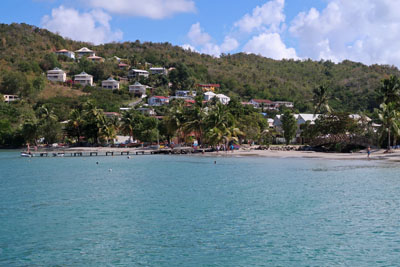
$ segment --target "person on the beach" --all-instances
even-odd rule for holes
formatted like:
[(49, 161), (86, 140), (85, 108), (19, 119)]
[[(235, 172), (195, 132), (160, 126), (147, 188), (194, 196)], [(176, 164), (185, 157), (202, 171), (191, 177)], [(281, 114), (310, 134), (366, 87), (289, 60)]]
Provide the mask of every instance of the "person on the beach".
[(368, 146), (367, 150), (367, 154), (368, 160), (370, 158), (371, 150), (370, 146)]

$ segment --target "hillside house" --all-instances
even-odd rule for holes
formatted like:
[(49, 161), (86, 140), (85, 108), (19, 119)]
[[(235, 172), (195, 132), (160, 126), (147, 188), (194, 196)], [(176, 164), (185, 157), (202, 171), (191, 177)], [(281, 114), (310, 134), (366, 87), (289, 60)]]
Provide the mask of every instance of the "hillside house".
[(209, 101), (216, 96), (216, 94), (210, 91), (205, 93), (204, 94), (204, 99), (205, 101)]
[(134, 94), (134, 96), (139, 97), (146, 97), (146, 90), (151, 87), (144, 85), (140, 84), (142, 83), (136, 82), (134, 84), (129, 86), (129, 92)]
[(249, 103), (253, 105), (256, 108), (262, 108), (262, 107), (266, 109), (275, 109), (275, 105), (273, 101), (265, 99), (251, 99)]
[(203, 90), (201, 91), (206, 92), (210, 91), (213, 92), (218, 88), (220, 88), (220, 85), (218, 84), (197, 84), (196, 86), (197, 88)]
[(119, 82), (114, 79), (111, 77), (106, 80), (102, 81), (102, 88), (107, 89), (118, 90), (119, 88)]
[(91, 56), (87, 57), (88, 60), (94, 62), (104, 62), (104, 58), (97, 56), (93, 55), (95, 56)]
[(153, 96), (149, 98), (148, 103), (151, 106), (158, 106), (167, 105), (169, 103), (169, 99), (168, 97), (160, 96)]
[(223, 105), (227, 105), (230, 101), (230, 98), (227, 96), (223, 94), (218, 94), (214, 97), (217, 97), (219, 100)]
[(83, 86), (90, 85), (88, 86), (93, 86), (93, 76), (84, 72), (74, 76), (74, 82), (82, 85)]
[(86, 47), (84, 47), (80, 49), (75, 51), (76, 54), (78, 58), (84, 57), (84, 56), (88, 57), (95, 56), (95, 52), (91, 50)]
[(4, 102), (8, 103), (13, 102), (19, 100), (19, 97), (16, 95), (3, 95), (4, 99)]
[(149, 77), (149, 72), (144, 70), (136, 69), (131, 69), (128, 73), (128, 77), (129, 79), (133, 79), (142, 77), (147, 78)]
[(141, 107), (139, 108), (135, 109), (144, 115), (153, 116), (157, 115), (156, 114), (156, 113), (154, 109), (147, 107)]
[(47, 79), (52, 82), (65, 82), (66, 80), (66, 75), (65, 71), (62, 70), (58, 68), (55, 68), (55, 69), (47, 71)]
[(166, 75), (168, 74), (168, 70), (167, 72), (166, 68), (162, 67), (153, 67), (149, 69), (151, 74), (154, 75)]
[(54, 53), (58, 56), (66, 56), (66, 57), (71, 59), (75, 59), (75, 53), (71, 51), (65, 50), (67, 49), (61, 49), (63, 50), (59, 50)]
[(178, 97), (185, 97), (183, 98), (190, 97), (195, 97), (197, 95), (196, 91), (180, 90), (179, 90), (175, 92), (175, 96)]

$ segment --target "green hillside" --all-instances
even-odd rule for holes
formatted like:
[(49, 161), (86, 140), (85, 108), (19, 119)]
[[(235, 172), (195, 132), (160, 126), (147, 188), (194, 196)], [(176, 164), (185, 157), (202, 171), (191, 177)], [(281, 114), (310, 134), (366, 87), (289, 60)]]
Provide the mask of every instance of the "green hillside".
[[(83, 70), (93, 75), (97, 82), (112, 76), (126, 76), (127, 72), (119, 70), (114, 62), (107, 60), (103, 63), (92, 64), (91, 62), (75, 63), (54, 58), (53, 51), (60, 49), (76, 50), (84, 46), (96, 51), (96, 55), (109, 59), (115, 56), (126, 60), (129, 65), (136, 68), (144, 68), (146, 62), (158, 66), (172, 67), (183, 64), (189, 75), (187, 88), (197, 83), (221, 83), (220, 91), (231, 96), (237, 96), (244, 100), (257, 98), (294, 101), (297, 109), (302, 112), (311, 111), (310, 100), (312, 96), (312, 89), (322, 84), (326, 85), (334, 91), (335, 100), (331, 104), (336, 109), (350, 112), (371, 111), (377, 106), (375, 92), (381, 80), (392, 74), (399, 75), (398, 69), (392, 66), (373, 65), (369, 67), (360, 63), (345, 61), (339, 64), (335, 64), (329, 61), (317, 61), (307, 60), (303, 61), (285, 60), (278, 61), (254, 55), (242, 54), (226, 55), (216, 58), (207, 55), (186, 51), (179, 47), (166, 43), (141, 43), (140, 41), (108, 44), (98, 46), (66, 39), (43, 29), (24, 24), (15, 24), (9, 25), (1, 24), (0, 29), (0, 61), (1, 81), (11, 72), (20, 80), (27, 80), (32, 82), (45, 71), (55, 66), (59, 66), (68, 71), (69, 77)], [(148, 81), (161, 88), (159, 93), (168, 94), (166, 85), (169, 81)], [(33, 96), (27, 92), (36, 89), (23, 89), (23, 83), (15, 93), (24, 94), (29, 97)], [(0, 93), (9, 93), (3, 83), (0, 89)]]

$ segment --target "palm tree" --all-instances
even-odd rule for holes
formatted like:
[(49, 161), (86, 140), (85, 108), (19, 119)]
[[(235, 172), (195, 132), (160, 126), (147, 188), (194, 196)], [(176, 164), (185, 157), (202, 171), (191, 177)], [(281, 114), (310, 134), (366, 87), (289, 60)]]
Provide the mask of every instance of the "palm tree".
[(313, 98), (314, 108), (314, 115), (315, 115), (319, 113), (329, 113), (333, 112), (329, 104), (329, 91), (328, 87), (321, 85), (313, 90), (313, 94), (314, 94)]
[(86, 121), (85, 125), (85, 129), (84, 129), (86, 137), (94, 142), (100, 143), (99, 142), (99, 138), (101, 135), (101, 131), (102, 127), (106, 124), (106, 120), (104, 115), (103, 110), (99, 109), (95, 106), (93, 102), (89, 101), (85, 103), (84, 108), (84, 120)]
[(131, 141), (132, 140), (133, 140), (134, 121), (134, 111), (132, 110), (128, 110), (130, 111), (125, 112), (122, 117), (121, 119), (121, 123), (120, 127), (123, 134), (128, 135), (129, 135)]
[(390, 102), (394, 102), (398, 103), (400, 99), (400, 83), (399, 79), (395, 76), (391, 75), (388, 79), (384, 79), (381, 86), (379, 90), (380, 92), (383, 96), (383, 101), (385, 104), (389, 104)]
[(82, 135), (84, 128), (85, 121), (83, 119), (81, 110), (77, 109), (74, 109), (70, 112), (68, 124), (67, 125), (66, 130), (69, 136), (75, 137), (77, 142), (79, 143), (80, 138)]
[(184, 125), (186, 121), (184, 110), (183, 101), (177, 101), (173, 102), (167, 113), (167, 116), (164, 118), (168, 134), (171, 137), (175, 135), (177, 135), (179, 139), (184, 138), (185, 133), (184, 132)]
[(388, 137), (388, 151), (390, 151), (391, 147), (391, 132), (396, 137), (400, 135), (400, 113), (396, 108), (396, 104), (392, 102), (388, 104), (382, 103), (379, 110), (376, 110), (379, 118), (382, 123), (382, 130), (383, 132), (387, 131)]
[(202, 103), (202, 99), (198, 100), (196, 98), (195, 106), (187, 112), (185, 120), (187, 121), (183, 124), (183, 128), (185, 132), (195, 132), (200, 146), (202, 143), (205, 125), (205, 119), (207, 114), (206, 113)]

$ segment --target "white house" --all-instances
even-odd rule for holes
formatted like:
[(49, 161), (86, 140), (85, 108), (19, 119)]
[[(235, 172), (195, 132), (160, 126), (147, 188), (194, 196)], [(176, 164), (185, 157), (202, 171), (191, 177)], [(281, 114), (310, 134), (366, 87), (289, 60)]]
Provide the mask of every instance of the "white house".
[(67, 49), (61, 49), (63, 50), (59, 50), (54, 53), (58, 56), (63, 55), (61, 56), (65, 56), (71, 59), (75, 59), (75, 53), (71, 51), (65, 50)]
[(87, 86), (85, 85), (93, 86), (93, 76), (84, 72), (81, 73), (75, 76), (74, 79), (75, 83), (82, 84), (80, 85)]
[(205, 101), (209, 101), (216, 96), (216, 94), (210, 91), (206, 92), (204, 94), (204, 99)]
[(3, 95), (4, 99), (4, 102), (8, 103), (19, 100), (19, 97), (16, 95)]
[(114, 79), (111, 77), (106, 80), (102, 81), (102, 88), (107, 89), (118, 90), (119, 88), (119, 82)]
[(294, 106), (293, 102), (283, 101), (275, 101), (272, 103), (274, 103), (276, 108), (278, 109), (279, 107), (284, 106), (288, 108), (293, 108)]
[(148, 103), (151, 106), (160, 106), (165, 105), (169, 103), (169, 99), (168, 97), (160, 96), (153, 96), (149, 98)]
[(146, 97), (146, 89), (150, 87), (146, 85), (142, 85), (141, 83), (137, 82), (136, 81), (133, 85), (129, 85), (129, 92), (134, 94), (136, 96), (142, 97)]
[(210, 91), (204, 93), (204, 99), (205, 101), (209, 101), (215, 97), (218, 98), (218, 99), (221, 103), (225, 105), (229, 103), (230, 99), (229, 97), (223, 94), (216, 94)]
[(91, 56), (95, 56), (95, 52), (91, 50), (86, 47), (84, 47), (80, 49), (75, 51), (75, 54), (76, 52), (78, 58), (80, 58), (84, 56), (91, 57)]
[(227, 104), (230, 102), (230, 98), (227, 96), (223, 94), (217, 94), (216, 96), (222, 104), (226, 105)]
[(167, 75), (168, 73), (168, 71), (163, 67), (153, 67), (149, 69), (151, 74)]
[(149, 72), (144, 70), (136, 69), (131, 69), (128, 73), (128, 78), (132, 79), (134, 78), (138, 78), (142, 77), (147, 78), (149, 77)]
[(180, 97), (195, 97), (197, 93), (196, 92), (196, 91), (180, 90), (179, 90), (175, 92), (175, 96)]
[(55, 68), (55, 69), (47, 71), (47, 78), (49, 81), (56, 82), (65, 82), (66, 80), (66, 75), (65, 71), (62, 70), (58, 68)]

